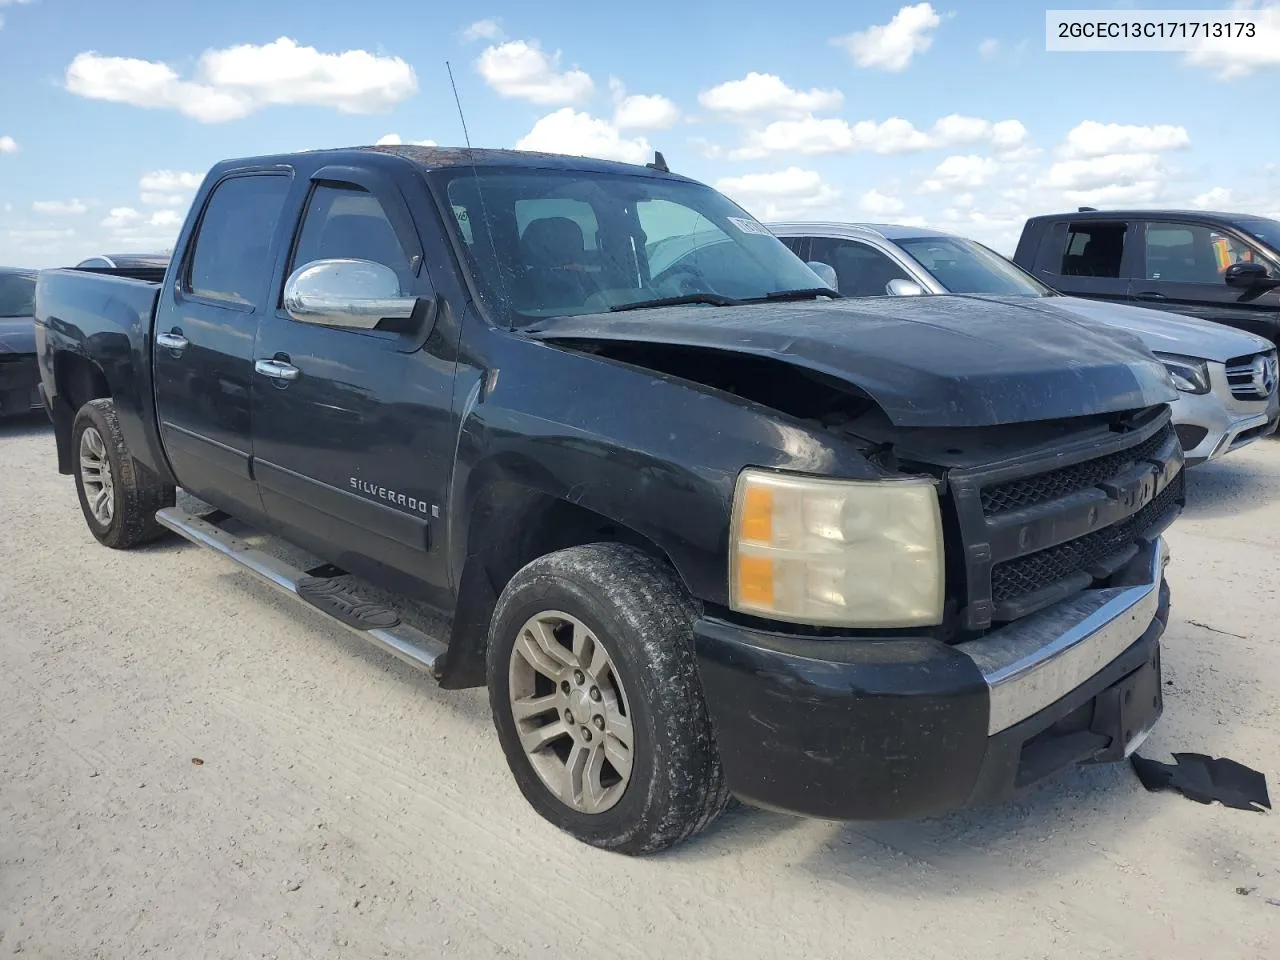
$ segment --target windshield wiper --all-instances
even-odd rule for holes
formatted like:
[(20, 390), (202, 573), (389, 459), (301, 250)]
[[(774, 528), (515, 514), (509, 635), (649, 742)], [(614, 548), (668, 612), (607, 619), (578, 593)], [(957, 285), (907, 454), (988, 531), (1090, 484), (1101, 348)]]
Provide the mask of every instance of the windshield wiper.
[(820, 287), (775, 291), (760, 297), (746, 299), (739, 302), (746, 303), (753, 303), (815, 299), (819, 297), (841, 298), (843, 295), (833, 289), (825, 287)]
[(683, 305), (688, 304), (708, 304), (716, 306), (732, 306), (749, 301), (744, 301), (709, 292), (701, 292), (684, 295), (610, 306), (610, 312), (618, 312), (641, 309)]

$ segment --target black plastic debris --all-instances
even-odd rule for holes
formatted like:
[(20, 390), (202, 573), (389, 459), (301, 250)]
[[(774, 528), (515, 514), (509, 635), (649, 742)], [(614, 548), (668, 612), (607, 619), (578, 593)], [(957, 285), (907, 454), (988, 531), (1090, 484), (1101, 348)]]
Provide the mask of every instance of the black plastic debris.
[(1136, 755), (1131, 756), (1132, 766), (1145, 789), (1152, 792), (1172, 789), (1199, 803), (1210, 804), (1216, 801), (1230, 808), (1258, 812), (1271, 809), (1265, 775), (1230, 759), (1211, 757), (1195, 753), (1173, 753), (1174, 764), (1166, 764)]

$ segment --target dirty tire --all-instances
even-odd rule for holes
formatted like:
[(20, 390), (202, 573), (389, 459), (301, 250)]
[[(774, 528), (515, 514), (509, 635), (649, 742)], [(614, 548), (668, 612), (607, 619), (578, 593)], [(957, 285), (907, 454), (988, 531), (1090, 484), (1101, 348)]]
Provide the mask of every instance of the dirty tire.
[[(145, 467), (134, 460), (125, 443), (111, 399), (95, 399), (82, 406), (73, 421), (71, 439), (75, 466), (74, 475), (81, 508), (90, 531), (98, 541), (111, 548), (128, 549), (157, 539), (168, 533), (155, 519), (156, 511), (175, 504), (175, 488), (164, 483)], [(112, 473), (113, 509), (109, 522), (103, 523), (94, 513), (87, 498), (81, 462), (82, 437), (89, 428), (95, 429), (105, 445), (105, 457)]]
[[(724, 811), (730, 798), (704, 702), (693, 649), (692, 626), (697, 610), (670, 567), (634, 547), (611, 543), (597, 543), (562, 550), (534, 560), (519, 571), (501, 592), (491, 625), (487, 661), (488, 688), (495, 725), (510, 768), (525, 798), (542, 817), (581, 841), (608, 850), (634, 855), (656, 852), (694, 836)], [(522, 747), (509, 698), (509, 662), (520, 631), (529, 619), (547, 610), (561, 611), (583, 622), (607, 647), (627, 697), (634, 735), (630, 780), (617, 804), (602, 812), (585, 814), (562, 802), (544, 785)]]

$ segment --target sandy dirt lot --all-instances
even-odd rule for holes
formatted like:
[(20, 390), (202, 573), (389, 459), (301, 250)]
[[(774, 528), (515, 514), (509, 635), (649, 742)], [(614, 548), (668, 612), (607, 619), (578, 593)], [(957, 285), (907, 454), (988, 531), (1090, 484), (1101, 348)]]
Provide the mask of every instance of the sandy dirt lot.
[[(124, 554), (96, 546), (81, 519), (71, 479), (57, 476), (48, 426), (29, 421), (0, 428), (0, 955), (52, 958), (586, 957), (1027, 958), (1256, 958), (1280, 956), (1280, 848), (1280, 817), (1199, 805), (1174, 794), (1147, 794), (1127, 766), (1079, 769), (1000, 807), (919, 823), (839, 826), (737, 807), (700, 839), (662, 856), (637, 861), (584, 848), (544, 823), (527, 807), (506, 770), (481, 691), (449, 693), (207, 552), (178, 541)], [(1165, 646), (1167, 713), (1142, 752), (1161, 759), (1181, 749), (1231, 757), (1264, 771), (1280, 796), (1280, 441), (1269, 440), (1192, 472), (1190, 508), (1171, 534), (1174, 611)]]

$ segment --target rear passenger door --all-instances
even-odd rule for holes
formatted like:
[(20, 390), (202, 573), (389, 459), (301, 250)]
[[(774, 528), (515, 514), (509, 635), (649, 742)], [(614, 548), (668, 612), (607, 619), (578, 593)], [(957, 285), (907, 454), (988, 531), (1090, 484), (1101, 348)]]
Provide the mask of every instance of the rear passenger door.
[(1063, 293), (1089, 299), (1123, 301), (1130, 297), (1130, 278), (1135, 276), (1135, 253), (1133, 239), (1133, 224), (1123, 221), (1082, 220), (1054, 224), (1045, 232), (1032, 273), (1042, 282)]
[(1280, 269), (1255, 247), (1230, 231), (1205, 224), (1176, 221), (1148, 221), (1141, 224), (1141, 264), (1132, 288), (1135, 297), (1152, 307), (1218, 322), (1274, 339), (1276, 316), (1280, 313), (1280, 291), (1248, 291), (1226, 285), (1223, 272), (1230, 264), (1250, 261), (1262, 263), (1273, 277), (1280, 276)]
[(416, 594), (418, 584), (445, 586), (444, 551), (435, 542), (432, 527), (448, 481), (453, 454), (451, 409), (454, 358), (425, 345), (429, 322), (412, 332), (346, 329), (293, 320), (280, 304), (284, 279), (300, 267), (320, 259), (351, 258), (382, 263), (396, 271), (403, 296), (428, 297), (433, 292), (423, 266), (422, 247), (406, 202), (393, 180), (382, 173), (345, 168), (321, 170), (312, 178), (291, 253), (273, 292), (273, 308), (259, 319), (256, 359), (295, 369), (294, 380), (258, 374), (253, 381), (254, 463), (263, 502), (270, 519), (293, 539), (350, 570)]
[(292, 182), (287, 171), (237, 172), (219, 181), (207, 196), (199, 221), (182, 259), (177, 281), (165, 295), (173, 299), (159, 304), (153, 349), (156, 399), (160, 432), (168, 459), (185, 490), (231, 513), (257, 515), (261, 507), (251, 469), (251, 389), (255, 337), (262, 304), (266, 303), (284, 203)]

